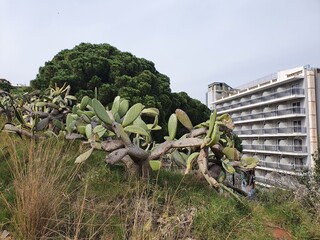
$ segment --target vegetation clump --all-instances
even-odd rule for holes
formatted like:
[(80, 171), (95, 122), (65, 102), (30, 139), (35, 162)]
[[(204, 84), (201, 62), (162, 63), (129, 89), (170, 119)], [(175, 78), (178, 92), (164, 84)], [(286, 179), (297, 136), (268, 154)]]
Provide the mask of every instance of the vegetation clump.
[[(1, 190), (0, 211), (0, 231), (8, 231), (10, 237), (17, 239), (52, 239), (185, 239), (273, 239), (275, 234), (281, 234), (289, 239), (316, 239), (320, 237), (318, 229), (319, 219), (309, 206), (303, 203), (303, 199), (297, 199), (293, 193), (287, 191), (258, 189), (255, 200), (242, 199), (244, 204), (240, 204), (228, 195), (211, 191), (202, 178), (165, 170), (161, 170), (151, 175), (148, 181), (128, 175), (122, 165), (106, 165), (101, 159), (105, 154), (100, 151), (95, 151), (86, 162), (77, 165), (73, 163), (77, 153), (84, 147), (74, 142), (66, 141), (70, 144), (68, 148), (61, 138), (57, 141), (50, 139), (44, 139), (39, 143), (31, 142), (26, 144), (27, 139), (1, 132), (0, 137), (6, 141), (0, 141), (0, 186)], [(49, 211), (41, 211), (40, 203), (44, 206), (56, 206)], [(15, 163), (21, 164), (20, 171), (16, 174), (13, 168)], [(41, 164), (34, 162), (38, 155), (42, 157)], [(40, 194), (44, 187), (51, 200), (44, 194)], [(39, 181), (45, 185), (38, 189)], [(32, 197), (21, 193), (33, 193)], [(36, 176), (42, 170), (44, 174)]]
[[(95, 149), (105, 151), (109, 153), (106, 158), (106, 163), (113, 164), (122, 161), (131, 173), (144, 177), (148, 177), (151, 169), (158, 170), (161, 166), (163, 158), (169, 157), (177, 166), (185, 168), (185, 174), (196, 171), (200, 173), (212, 187), (218, 190), (223, 189), (233, 194), (229, 189), (230, 184), (223, 183), (227, 180), (227, 173), (233, 174), (237, 171), (244, 173), (254, 168), (259, 160), (252, 158), (242, 158), (239, 151), (235, 147), (232, 134), (233, 124), (229, 114), (218, 116), (215, 110), (206, 122), (193, 126), (189, 116), (182, 109), (177, 109), (170, 117), (168, 121), (168, 135), (163, 142), (157, 143), (152, 140), (152, 132), (163, 129), (158, 124), (160, 111), (156, 108), (147, 108), (141, 103), (137, 103), (129, 107), (129, 101), (117, 95), (109, 109), (96, 99), (84, 96), (80, 103), (76, 104), (76, 98), (69, 94), (70, 86), (63, 85), (61, 88), (57, 87), (48, 89), (49, 95), (26, 94), (22, 99), (14, 98), (9, 94), (4, 93), (4, 97), (8, 99), (7, 119), (12, 121), (4, 125), (4, 130), (37, 139), (44, 138), (51, 135), (56, 136), (63, 135), (68, 139), (86, 139), (90, 147), (86, 152), (77, 157), (75, 163), (80, 163), (88, 159)], [(187, 133), (177, 140), (176, 136), (178, 124), (187, 129)], [(246, 195), (246, 191), (232, 187), (239, 193)], [(17, 120), (18, 124), (11, 119), (13, 115)]]
[[(196, 124), (205, 121), (209, 117), (210, 113), (209, 109), (199, 101), (190, 97), (184, 92), (172, 93), (170, 87), (170, 81), (169, 77), (157, 71), (154, 63), (143, 58), (139, 58), (128, 52), (123, 52), (108, 44), (98, 44), (82, 43), (71, 49), (64, 49), (54, 56), (52, 60), (46, 62), (44, 66), (40, 67), (37, 77), (31, 83), (32, 87), (43, 91), (48, 88), (56, 85), (60, 87), (65, 83), (71, 87), (70, 94), (74, 95), (80, 100), (85, 96), (92, 98), (96, 98), (104, 105), (110, 104), (117, 95), (128, 100), (131, 104), (142, 103), (147, 107), (156, 107), (159, 111), (159, 122), (161, 126), (165, 126), (171, 113), (178, 108), (183, 109), (190, 117), (192, 122)], [(158, 132), (156, 137), (159, 142), (166, 133), (166, 127)]]

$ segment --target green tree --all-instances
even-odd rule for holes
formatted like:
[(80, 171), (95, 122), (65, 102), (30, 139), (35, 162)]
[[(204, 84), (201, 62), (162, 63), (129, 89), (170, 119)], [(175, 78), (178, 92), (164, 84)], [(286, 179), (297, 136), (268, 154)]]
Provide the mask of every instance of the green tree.
[(243, 150), (242, 141), (238, 136), (239, 135), (234, 134), (233, 138), (236, 150), (237, 149), (241, 154)]
[[(180, 93), (173, 93), (171, 94), (172, 104), (170, 110), (170, 112), (174, 112), (176, 108), (177, 109), (182, 109), (187, 113), (190, 118), (191, 122), (195, 125), (204, 122), (208, 119), (210, 115), (210, 111), (207, 107), (207, 106), (203, 104), (198, 100), (191, 98), (187, 93), (183, 92), (178, 92)], [(179, 128), (177, 134), (177, 136), (182, 136), (183, 134), (187, 132), (187, 130), (183, 128)]]
[(11, 92), (9, 91), (14, 88), (12, 86), (10, 83), (3, 82), (5, 83), (0, 82), (0, 90), (3, 90), (7, 92)]
[(143, 103), (146, 107), (157, 107), (160, 112), (160, 117), (159, 121), (164, 128), (162, 130), (162, 137), (166, 132), (165, 125), (170, 115), (177, 108), (181, 108), (189, 114), (193, 123), (197, 124), (207, 119), (210, 113), (209, 109), (199, 101), (191, 98), (185, 93), (171, 93), (169, 78), (165, 75), (158, 72), (155, 67), (154, 63), (143, 58), (138, 58), (127, 52), (122, 52), (108, 44), (99, 44), (81, 43), (73, 48), (60, 51), (51, 61), (46, 62), (44, 66), (40, 68), (35, 80), (31, 80), (31, 87), (43, 90), (56, 84), (61, 87), (65, 83), (71, 86), (71, 90), (70, 94), (75, 95), (79, 100), (85, 95), (93, 97), (95, 88), (98, 88), (98, 98), (105, 105), (111, 102), (118, 95), (129, 100), (131, 105), (139, 102)]

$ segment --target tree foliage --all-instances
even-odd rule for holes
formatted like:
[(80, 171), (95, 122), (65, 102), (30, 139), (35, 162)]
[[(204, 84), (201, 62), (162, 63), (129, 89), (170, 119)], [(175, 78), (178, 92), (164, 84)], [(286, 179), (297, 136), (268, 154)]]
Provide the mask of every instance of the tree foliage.
[[(71, 90), (70, 94), (74, 95), (79, 99), (86, 95), (93, 98), (95, 89), (98, 88), (98, 99), (104, 104), (110, 103), (118, 95), (129, 100), (130, 105), (140, 102), (144, 103), (146, 107), (154, 107), (158, 108), (160, 112), (159, 121), (162, 125), (165, 125), (170, 115), (177, 107), (187, 112), (193, 122), (197, 124), (208, 119), (210, 112), (208, 108), (199, 101), (191, 98), (185, 93), (171, 93), (169, 78), (165, 75), (158, 72), (155, 67), (154, 63), (143, 58), (138, 58), (127, 52), (122, 52), (108, 44), (96, 44), (82, 43), (70, 50), (66, 49), (61, 51), (50, 61), (46, 62), (44, 66), (40, 68), (35, 80), (31, 81), (32, 88), (43, 90), (56, 84), (61, 87), (65, 83), (71, 86)], [(164, 128), (161, 137), (165, 135), (166, 128)]]
[(10, 92), (11, 89), (13, 89), (12, 85), (9, 83), (5, 82), (1, 83), (3, 82), (0, 82), (0, 90), (7, 91), (5, 92)]

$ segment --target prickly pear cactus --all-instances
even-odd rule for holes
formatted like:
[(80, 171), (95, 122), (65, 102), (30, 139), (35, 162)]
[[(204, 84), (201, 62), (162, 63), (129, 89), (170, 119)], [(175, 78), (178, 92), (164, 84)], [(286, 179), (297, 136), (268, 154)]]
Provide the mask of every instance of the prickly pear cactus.
[[(109, 153), (106, 157), (106, 162), (112, 164), (122, 161), (131, 166), (136, 164), (136, 169), (143, 174), (143, 168), (145, 169), (149, 166), (147, 161), (150, 154), (149, 151), (153, 144), (151, 136), (152, 131), (160, 130), (161, 128), (158, 124), (159, 111), (155, 108), (146, 108), (142, 103), (137, 103), (129, 108), (129, 101), (118, 96), (114, 100), (110, 109), (104, 106), (96, 99), (91, 99), (85, 96), (80, 103), (74, 106), (71, 113), (69, 113), (66, 120), (67, 138), (72, 139), (79, 138), (86, 139), (91, 148), (79, 156), (76, 160), (77, 163), (87, 160), (94, 149), (104, 150)], [(154, 119), (149, 123), (144, 120), (146, 116), (149, 120)]]
[[(34, 138), (44, 138), (48, 135), (53, 135), (57, 136), (60, 132), (64, 130), (64, 124), (66, 116), (71, 110), (72, 105), (77, 100), (73, 95), (69, 95), (70, 87), (65, 85), (60, 88), (58, 87), (48, 89), (44, 95), (41, 95), (39, 91), (37, 91), (30, 93), (26, 93), (22, 96), (12, 96), (7, 93), (5, 97), (0, 98), (1, 106), (0, 104), (0, 109), (6, 112), (8, 123), (2, 128), (6, 131), (15, 132), (19, 134)], [(2, 104), (5, 100), (6, 105)], [(11, 115), (11, 119), (7, 117)]]
[[(80, 163), (86, 161), (94, 150), (101, 150), (106, 152), (106, 163), (113, 164), (122, 161), (132, 173), (148, 177), (150, 170), (159, 170), (162, 166), (162, 159), (169, 158), (174, 165), (183, 170), (185, 174), (200, 173), (207, 181), (209, 185), (218, 190), (224, 189), (233, 194), (230, 189), (234, 190), (245, 195), (246, 193), (228, 184), (228, 176), (238, 173), (244, 173), (250, 171), (256, 167), (258, 159), (241, 157), (240, 152), (235, 148), (232, 131), (234, 126), (231, 118), (227, 113), (218, 117), (216, 109), (206, 122), (193, 126), (188, 115), (182, 109), (177, 109), (170, 117), (168, 121), (168, 134), (162, 143), (155, 143), (152, 139), (152, 132), (162, 129), (158, 124), (159, 111), (155, 108), (146, 108), (141, 102), (130, 106), (128, 100), (117, 96), (108, 108), (95, 98), (84, 97), (78, 104), (74, 96), (69, 95), (70, 87), (65, 85), (61, 87), (49, 88), (46, 95), (41, 95), (38, 91), (21, 97), (15, 97), (6, 92), (0, 91), (0, 113), (6, 115), (9, 122), (2, 128), (6, 131), (13, 132), (35, 138), (63, 135), (68, 139), (81, 139), (89, 148), (76, 158), (75, 162)], [(189, 132), (177, 140), (176, 134), (178, 127), (185, 127)]]

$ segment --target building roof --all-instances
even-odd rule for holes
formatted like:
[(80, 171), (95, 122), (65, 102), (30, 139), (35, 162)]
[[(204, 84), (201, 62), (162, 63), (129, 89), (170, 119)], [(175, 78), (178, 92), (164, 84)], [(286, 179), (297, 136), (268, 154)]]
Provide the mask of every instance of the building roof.
[(233, 89), (232, 87), (227, 84), (223, 82), (214, 82), (210, 84), (209, 83), (208, 87), (212, 86), (217, 85), (223, 84), (224, 85), (228, 88)]

